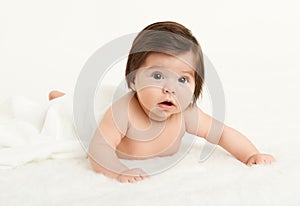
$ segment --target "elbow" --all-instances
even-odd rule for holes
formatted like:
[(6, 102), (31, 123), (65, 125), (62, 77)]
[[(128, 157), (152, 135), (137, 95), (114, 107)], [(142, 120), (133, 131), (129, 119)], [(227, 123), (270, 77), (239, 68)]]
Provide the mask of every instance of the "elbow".
[(98, 173), (101, 173), (101, 168), (100, 164), (99, 164), (89, 155), (88, 154), (88, 159), (91, 166), (94, 171)]

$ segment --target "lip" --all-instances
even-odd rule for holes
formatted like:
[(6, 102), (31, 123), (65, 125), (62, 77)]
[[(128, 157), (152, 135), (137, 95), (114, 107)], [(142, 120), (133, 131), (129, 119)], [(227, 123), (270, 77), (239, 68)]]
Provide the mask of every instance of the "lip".
[[(167, 99), (165, 100), (164, 100), (159, 103), (158, 102), (158, 106), (162, 109), (167, 110), (173, 110), (176, 106), (174, 102), (171, 100)], [(172, 104), (173, 105), (169, 105), (162, 103), (164, 102), (171, 102)]]

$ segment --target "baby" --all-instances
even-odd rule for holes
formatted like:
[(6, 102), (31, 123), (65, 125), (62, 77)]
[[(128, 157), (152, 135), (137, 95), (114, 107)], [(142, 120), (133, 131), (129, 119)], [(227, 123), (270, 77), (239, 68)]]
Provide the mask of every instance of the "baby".
[[(89, 145), (89, 160), (94, 170), (122, 182), (136, 182), (149, 177), (142, 169), (136, 168), (129, 169), (118, 159), (142, 159), (167, 156), (175, 154), (179, 148), (183, 135), (187, 132), (205, 139), (210, 142), (221, 146), (239, 160), (250, 166), (254, 164), (270, 164), (276, 160), (269, 154), (261, 154), (249, 140), (242, 134), (218, 121), (205, 113), (195, 104), (201, 93), (204, 80), (204, 70), (203, 55), (199, 44), (196, 39), (186, 27), (174, 22), (158, 22), (148, 26), (140, 32), (133, 42), (126, 66), (126, 80), (131, 91), (116, 101), (112, 105), (106, 112)], [(52, 91), (49, 95), (50, 100), (65, 94), (58, 91)]]

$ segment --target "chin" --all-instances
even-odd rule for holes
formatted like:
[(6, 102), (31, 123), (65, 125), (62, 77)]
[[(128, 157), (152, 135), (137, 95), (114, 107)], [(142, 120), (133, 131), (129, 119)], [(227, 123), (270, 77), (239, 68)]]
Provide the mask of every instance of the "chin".
[(157, 121), (164, 121), (166, 120), (174, 114), (176, 113), (171, 111), (166, 111), (160, 109), (160, 108), (156, 108), (154, 109), (150, 112), (148, 116), (149, 116), (150, 119)]
[(167, 114), (169, 113), (163, 111), (159, 109), (153, 109), (149, 114), (149, 118), (153, 120), (159, 121), (163, 121), (167, 119), (169, 118), (167, 117), (171, 116)]

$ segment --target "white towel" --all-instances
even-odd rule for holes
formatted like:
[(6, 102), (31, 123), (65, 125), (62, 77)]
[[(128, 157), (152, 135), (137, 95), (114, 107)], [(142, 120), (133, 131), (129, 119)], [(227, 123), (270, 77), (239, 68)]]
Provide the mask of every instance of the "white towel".
[(51, 158), (64, 158), (83, 157), (86, 155), (76, 135), (74, 128), (72, 112), (72, 98), (69, 94), (65, 96), (55, 99), (45, 105), (34, 102), (22, 96), (14, 96), (8, 99), (0, 105), (0, 168), (12, 168), (29, 162)]

